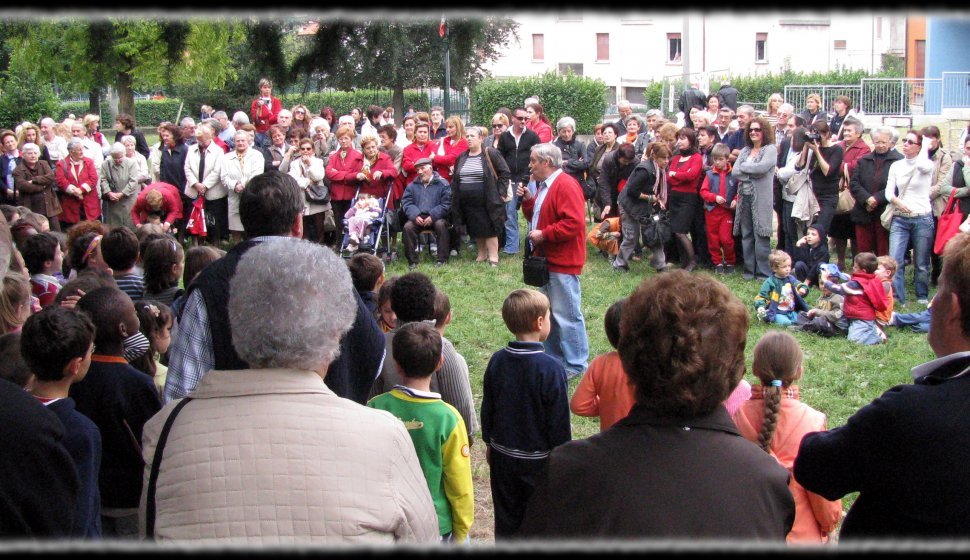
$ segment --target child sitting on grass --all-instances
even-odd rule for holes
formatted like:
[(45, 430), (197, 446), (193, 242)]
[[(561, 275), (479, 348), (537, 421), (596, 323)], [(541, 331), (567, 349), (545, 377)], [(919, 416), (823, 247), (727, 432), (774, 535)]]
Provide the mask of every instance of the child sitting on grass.
[(804, 299), (810, 288), (791, 275), (791, 257), (782, 250), (773, 250), (769, 255), (768, 260), (774, 275), (765, 280), (758, 295), (755, 299), (755, 306), (759, 318), (765, 322), (782, 325), (791, 325), (796, 323), (797, 311), (808, 311), (809, 307)]
[[(618, 353), (614, 349), (593, 359), (577, 387), (570, 402), (570, 409), (575, 415), (600, 418), (600, 431), (604, 431), (621, 419), (627, 416), (635, 401), (634, 390), (624, 370)], [(608, 309), (604, 318), (604, 328), (610, 345), (615, 349), (619, 343), (621, 314), (626, 297), (613, 303)]]
[(829, 263), (830, 255), (825, 237), (825, 231), (818, 223), (808, 227), (806, 234), (796, 242), (793, 256), (795, 277), (809, 286), (817, 286), (819, 282), (819, 268), (821, 264)]
[(387, 411), (405, 423), (412, 440), (429, 488), (439, 521), (439, 532), (444, 542), (467, 542), (469, 530), (474, 520), (474, 503), (469, 446), (466, 429), (461, 415), (455, 408), (441, 400), (441, 395), (430, 390), (431, 375), (443, 364), (441, 335), (430, 325), (420, 322), (411, 322), (396, 330), (393, 358), (401, 375), (402, 384), (396, 386), (389, 392), (375, 397), (367, 403), (369, 407)]
[[(799, 388), (795, 384), (803, 375), (803, 352), (796, 339), (786, 332), (772, 331), (762, 336), (755, 347), (752, 367), (754, 375), (759, 379), (760, 385), (753, 388), (751, 399), (742, 405), (734, 416), (734, 420), (743, 437), (757, 444), (776, 459), (780, 465), (791, 471), (802, 439), (806, 433), (826, 430), (826, 415), (799, 401)], [(808, 492), (791, 476), (789, 486), (795, 502), (795, 519), (787, 538), (789, 543), (825, 543), (841, 518), (841, 500), (829, 501), (816, 494)]]
[[(815, 333), (827, 337), (846, 335), (846, 324), (843, 311), (844, 297), (831, 291), (822, 284), (821, 289), (821, 295), (818, 299), (815, 307), (807, 311), (799, 312), (796, 324), (790, 329)], [(837, 265), (826, 263), (821, 266), (830, 274), (840, 277), (845, 276), (839, 271)], [(849, 280), (846, 275), (843, 280)]]
[(893, 293), (892, 282), (898, 268), (898, 264), (894, 258), (887, 255), (877, 257), (878, 266), (874, 275), (882, 281), (885, 290), (888, 295), (887, 302), (887, 307), (885, 310), (876, 312), (876, 321), (885, 333), (884, 327), (890, 324), (894, 310), (895, 299)]
[(888, 305), (887, 294), (881, 279), (875, 276), (878, 263), (876, 256), (868, 251), (856, 255), (853, 262), (853, 271), (850, 280), (843, 284), (831, 283), (829, 272), (824, 269), (820, 275), (820, 280), (830, 291), (844, 296), (843, 310), (845, 318), (848, 322), (848, 340), (866, 345), (872, 345), (885, 341), (885, 335), (876, 321), (876, 312), (885, 310)]

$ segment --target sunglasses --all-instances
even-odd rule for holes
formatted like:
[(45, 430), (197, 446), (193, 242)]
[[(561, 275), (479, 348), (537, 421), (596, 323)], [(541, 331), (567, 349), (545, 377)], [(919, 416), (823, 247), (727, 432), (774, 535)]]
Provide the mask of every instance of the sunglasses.
[(908, 145), (916, 145), (920, 144), (919, 142), (915, 141), (913, 141), (907, 138), (903, 142), (903, 144)]
[(300, 148), (300, 151), (311, 152), (314, 150), (312, 147), (304, 147)]
[(750, 128), (749, 131), (751, 133), (761, 133), (763, 129), (759, 128)]
[(529, 118), (526, 116), (522, 116), (520, 117), (514, 117), (518, 120), (523, 121), (525, 121)]
[(493, 123), (492, 126), (494, 128), (501, 127), (505, 126), (501, 123)]

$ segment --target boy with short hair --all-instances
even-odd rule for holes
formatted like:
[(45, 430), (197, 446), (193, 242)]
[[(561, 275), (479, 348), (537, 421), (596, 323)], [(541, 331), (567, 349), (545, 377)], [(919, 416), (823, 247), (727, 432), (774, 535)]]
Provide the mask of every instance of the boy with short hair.
[(885, 333), (884, 327), (888, 326), (891, 322), (894, 309), (895, 298), (893, 293), (892, 282), (898, 268), (898, 264), (894, 258), (887, 255), (877, 257), (878, 265), (874, 275), (881, 280), (885, 290), (888, 295), (887, 302), (887, 307), (885, 310), (876, 312), (876, 320), (880, 327), (882, 327), (882, 332)]
[(30, 275), (30, 282), (32, 295), (37, 297), (41, 306), (46, 307), (54, 303), (56, 297), (62, 286), (54, 274), (62, 269), (63, 255), (57, 238), (49, 233), (39, 233), (26, 238), (22, 245), (21, 253)]
[(101, 433), (96, 425), (87, 417), (76, 410), (74, 400), (69, 397), (69, 387), (85, 378), (90, 366), (95, 334), (94, 326), (84, 313), (53, 305), (28, 318), (23, 327), (21, 343), (21, 354), (34, 376), (30, 391), (43, 404), (58, 416), (64, 426), (64, 444), (74, 461), (80, 482), (71, 534), (76, 537), (98, 538), (102, 536), (101, 518), (101, 503), (98, 479), (102, 453)]
[(443, 363), (441, 334), (427, 323), (413, 322), (403, 326), (396, 331), (393, 358), (401, 375), (402, 382), (391, 390), (370, 400), (367, 406), (389, 412), (404, 422), (413, 443), (432, 496), (439, 522), (439, 531), (444, 542), (467, 542), (469, 530), (474, 518), (474, 504), (469, 445), (466, 428), (459, 412), (441, 399), (441, 395), (430, 390), (431, 376)]
[(850, 280), (844, 284), (836, 284), (830, 281), (828, 271), (823, 270), (820, 279), (831, 292), (844, 295), (844, 316), (849, 321), (848, 340), (866, 345), (873, 345), (885, 341), (885, 335), (876, 321), (876, 312), (885, 310), (888, 305), (887, 294), (881, 279), (875, 276), (878, 263), (876, 256), (868, 251), (856, 255), (853, 262), (853, 271)]
[(510, 293), (503, 304), (502, 312), (503, 320), (516, 339), (491, 357), (484, 375), (481, 411), (482, 437), (487, 446), (486, 457), (491, 470), (490, 479), (494, 511), (496, 541), (514, 537), (522, 522), (526, 505), (533, 492), (536, 477), (544, 468), (552, 448), (571, 440), (571, 432), (565, 368), (561, 361), (545, 353), (542, 343), (548, 336), (551, 327), (550, 302), (543, 293), (529, 289), (519, 289)]
[(627, 416), (635, 402), (634, 388), (624, 370), (618, 352), (614, 349), (618, 346), (620, 335), (620, 324), (622, 309), (627, 297), (613, 303), (605, 313), (604, 326), (608, 341), (614, 350), (597, 356), (590, 364), (574, 393), (570, 401), (570, 408), (573, 413), (580, 416), (598, 416), (600, 420), (600, 432), (604, 431), (621, 419)]
[(382, 259), (370, 253), (357, 253), (348, 261), (348, 266), (354, 286), (370, 312), (374, 314), (377, 308), (377, 293), (384, 281), (385, 268)]
[(759, 318), (765, 322), (783, 325), (791, 325), (796, 323), (798, 311), (808, 311), (809, 307), (804, 299), (809, 290), (808, 286), (801, 282), (791, 275), (792, 261), (788, 254), (780, 250), (773, 250), (769, 255), (768, 260), (774, 275), (765, 280), (758, 295), (755, 299), (755, 306)]
[(736, 206), (737, 182), (731, 175), (732, 166), (729, 161), (730, 149), (724, 144), (718, 143), (711, 150), (713, 167), (706, 171), (700, 190), (700, 195), (704, 202), (706, 233), (710, 255), (717, 274), (733, 274), (736, 259), (733, 234), (734, 210)]
[(144, 465), (140, 445), (144, 423), (160, 410), (161, 402), (152, 378), (129, 365), (124, 357), (124, 340), (139, 331), (140, 323), (131, 299), (122, 291), (113, 287), (101, 287), (89, 292), (78, 301), (76, 308), (87, 313), (95, 327), (95, 350), (87, 376), (70, 387), (70, 395), (76, 402), (78, 411), (91, 419), (100, 429), (103, 442), (103, 452), (99, 481), (102, 503), (102, 525), (105, 536), (132, 537), (138, 534), (137, 513), (141, 491)]
[[(789, 328), (811, 332), (827, 337), (845, 334), (846, 324), (843, 311), (844, 297), (829, 290), (822, 284), (821, 289), (821, 295), (818, 299), (815, 307), (805, 312), (799, 312), (796, 325)], [(838, 276), (845, 281), (850, 278), (839, 271), (837, 265), (828, 263), (821, 265), (829, 274)]]
[(145, 286), (143, 276), (134, 269), (140, 253), (138, 238), (131, 230), (124, 226), (116, 226), (106, 233), (101, 240), (101, 248), (102, 258), (111, 269), (118, 287), (128, 295), (133, 301), (143, 298)]
[(435, 323), (434, 327), (443, 337), (446, 327), (452, 322), (452, 317), (450, 299), (443, 291), (436, 287), (434, 310), (434, 317)]
[(825, 239), (825, 230), (819, 224), (814, 224), (808, 227), (806, 234), (796, 242), (793, 256), (795, 277), (804, 282), (809, 286), (818, 286), (820, 265), (829, 262), (830, 256), (828, 245)]

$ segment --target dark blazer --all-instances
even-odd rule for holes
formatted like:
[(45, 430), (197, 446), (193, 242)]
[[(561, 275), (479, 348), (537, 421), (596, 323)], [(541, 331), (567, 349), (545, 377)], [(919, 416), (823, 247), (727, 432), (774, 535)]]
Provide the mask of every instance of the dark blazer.
[[(501, 198), (507, 194), (510, 172), (506, 163), (499, 151), (490, 147), (482, 146), (498, 176), (496, 177), (486, 160), (482, 162), (485, 181), (485, 202), (486, 212), (489, 217), (495, 231), (502, 232), (506, 219), (506, 204)], [(452, 177), (451, 214), (452, 223), (456, 225), (463, 225), (465, 222), (459, 194), (461, 182), (460, 170), (468, 159), (468, 152), (464, 151), (456, 160)]]
[(555, 448), (529, 502), (519, 536), (541, 538), (612, 538), (755, 539), (783, 543), (794, 521), (794, 502), (787, 485), (789, 474), (776, 460), (742, 436), (722, 405), (706, 416), (681, 420), (660, 417), (636, 404), (628, 416), (605, 431), (586, 439), (575, 440)]
[[(16, 204), (15, 200), (13, 196), (13, 192), (9, 190), (8, 183), (8, 177), (11, 177), (13, 172), (9, 165), (11, 158), (5, 153), (0, 156), (0, 188), (3, 192), (4, 201)], [(14, 168), (21, 163), (22, 159), (21, 157), (14, 157)]]
[(618, 155), (620, 150), (613, 150), (603, 156), (602, 172), (596, 177), (597, 187), (597, 199), (601, 207), (611, 206), (610, 216), (619, 216), (619, 209), (617, 203), (617, 198), (619, 194), (618, 186), (620, 181), (628, 178), (641, 159), (636, 156), (628, 165), (620, 165)]
[(532, 146), (542, 143), (537, 134), (529, 129), (524, 129), (517, 147), (510, 128), (501, 134), (498, 147), (499, 151), (505, 159), (513, 181), (527, 183), (529, 175), (529, 160)]
[(795, 479), (808, 490), (833, 500), (855, 491), (861, 492), (843, 521), (839, 540), (917, 537), (921, 538), (970, 536), (970, 477), (962, 475), (970, 461), (970, 400), (970, 374), (953, 377), (970, 366), (970, 356), (949, 361), (913, 384), (893, 387), (850, 417), (844, 425), (825, 432), (809, 433), (802, 441), (793, 468)]
[[(963, 175), (963, 171), (964, 165), (962, 159), (953, 161), (952, 176), (952, 181), (951, 183), (954, 188), (964, 188), (968, 186), (965, 181)], [(970, 215), (970, 197), (958, 197), (956, 203), (961, 213), (965, 216)]]
[[(857, 202), (850, 213), (850, 218), (853, 223), (866, 225), (878, 220), (886, 205), (885, 188), (888, 180), (889, 168), (893, 162), (903, 159), (904, 155), (892, 148), (886, 155), (886, 159), (882, 164), (878, 178), (876, 174), (876, 162), (874, 153), (867, 154), (859, 159), (850, 179), (850, 191)], [(872, 212), (866, 210), (865, 202), (870, 196), (874, 197), (878, 204)]]

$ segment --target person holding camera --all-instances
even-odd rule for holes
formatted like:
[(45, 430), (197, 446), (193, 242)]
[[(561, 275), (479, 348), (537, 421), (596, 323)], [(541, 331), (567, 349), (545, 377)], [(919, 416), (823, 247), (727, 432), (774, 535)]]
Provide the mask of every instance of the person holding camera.
[(801, 155), (796, 165), (796, 170), (802, 170), (807, 166), (811, 166), (810, 177), (813, 191), (820, 207), (819, 213), (814, 223), (822, 226), (825, 231), (829, 231), (838, 206), (839, 188), (844, 152), (842, 147), (832, 142), (830, 129), (827, 123), (823, 121), (816, 121), (810, 126), (803, 145)]
[(259, 81), (260, 95), (251, 103), (251, 116), (252, 122), (256, 128), (256, 137), (255, 142), (257, 146), (267, 146), (267, 132), (270, 126), (276, 124), (279, 112), (283, 109), (281, 99), (272, 96), (272, 84), (268, 79), (264, 78)]

